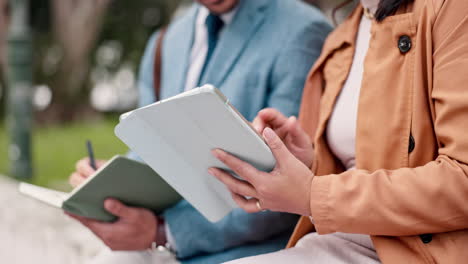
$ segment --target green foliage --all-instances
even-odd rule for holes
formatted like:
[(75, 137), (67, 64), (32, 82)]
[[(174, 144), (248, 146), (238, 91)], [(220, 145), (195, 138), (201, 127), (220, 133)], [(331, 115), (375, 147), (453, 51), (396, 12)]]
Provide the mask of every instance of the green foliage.
[[(113, 130), (117, 121), (117, 116), (100, 121), (84, 122), (77, 122), (64, 125), (57, 125), (37, 128), (34, 132), (33, 141), (33, 160), (34, 176), (32, 183), (66, 190), (69, 189), (67, 182), (69, 176), (74, 170), (76, 161), (87, 155), (85, 141), (88, 139), (92, 141), (95, 152), (96, 158), (103, 159), (108, 159), (117, 154), (125, 154), (128, 150), (126, 146), (114, 135)], [(4, 126), (0, 126), (0, 174), (8, 174), (7, 137)]]

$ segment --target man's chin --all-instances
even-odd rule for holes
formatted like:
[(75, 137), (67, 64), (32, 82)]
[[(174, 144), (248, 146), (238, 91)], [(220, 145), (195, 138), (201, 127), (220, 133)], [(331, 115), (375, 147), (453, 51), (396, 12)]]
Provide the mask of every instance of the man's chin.
[(222, 3), (224, 1), (222, 0), (205, 0), (203, 1), (205, 4), (212, 5), (218, 5)]
[(210, 12), (217, 14), (221, 14), (229, 12), (231, 10), (237, 5), (238, 1), (226, 0), (198, 0), (199, 3), (203, 5), (210, 10)]

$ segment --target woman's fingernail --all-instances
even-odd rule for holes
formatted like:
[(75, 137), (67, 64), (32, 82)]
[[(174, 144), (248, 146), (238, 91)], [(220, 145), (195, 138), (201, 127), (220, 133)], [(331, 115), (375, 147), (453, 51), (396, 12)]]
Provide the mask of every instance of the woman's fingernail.
[(259, 132), (260, 130), (260, 129), (259, 125), (255, 125), (255, 123), (253, 126), (256, 131)]
[(212, 149), (212, 153), (216, 158), (221, 159), (223, 157), (224, 153), (225, 152), (219, 149), (214, 149), (213, 151)]
[(215, 176), (215, 170), (213, 168), (209, 168), (208, 171), (208, 173), (214, 176)]
[(274, 139), (275, 135), (275, 133), (271, 128), (267, 127), (264, 130), (263, 134), (267, 141), (269, 141), (273, 139)]

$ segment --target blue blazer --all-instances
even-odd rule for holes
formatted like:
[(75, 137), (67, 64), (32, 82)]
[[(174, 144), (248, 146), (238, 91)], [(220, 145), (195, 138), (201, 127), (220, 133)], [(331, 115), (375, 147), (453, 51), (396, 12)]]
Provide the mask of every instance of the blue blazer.
[[(320, 53), (324, 40), (332, 28), (318, 10), (297, 0), (240, 0), (240, 6), (232, 22), (224, 28), (219, 38), (217, 47), (211, 59), (201, 83), (209, 83), (215, 85), (228, 97), (230, 101), (248, 120), (252, 120), (259, 110), (268, 107), (276, 108), (287, 116), (297, 115), (305, 79), (310, 68)], [(275, 251), (284, 247), (297, 219), (294, 215), (272, 212), (263, 212), (249, 215), (240, 209), (235, 210), (218, 223), (210, 223), (191, 206), (185, 200), (163, 213), (176, 244), (178, 258), (184, 263), (218, 263), (242, 257)], [(184, 91), (185, 82), (194, 35), (194, 27), (199, 5), (195, 3), (188, 13), (170, 25), (163, 41), (161, 98), (171, 97)], [(139, 85), (139, 105), (143, 106), (153, 103), (155, 99), (153, 84), (153, 67), (157, 32), (149, 40), (140, 68)]]

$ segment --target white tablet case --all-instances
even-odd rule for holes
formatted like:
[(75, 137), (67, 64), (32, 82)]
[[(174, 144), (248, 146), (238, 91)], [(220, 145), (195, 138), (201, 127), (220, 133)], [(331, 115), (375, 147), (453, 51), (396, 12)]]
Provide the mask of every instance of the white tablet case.
[(220, 148), (250, 163), (261, 170), (266, 171), (273, 169), (276, 161), (269, 148), (263, 140), (240, 114), (231, 106), (226, 98), (214, 87), (209, 84), (200, 88), (194, 89), (176, 96), (133, 111), (122, 115), (120, 122), (115, 129), (115, 134), (189, 202), (209, 220), (213, 222), (218, 221), (236, 207), (227, 188), (206, 171), (211, 167), (227, 168), (211, 155), (211, 149)]

